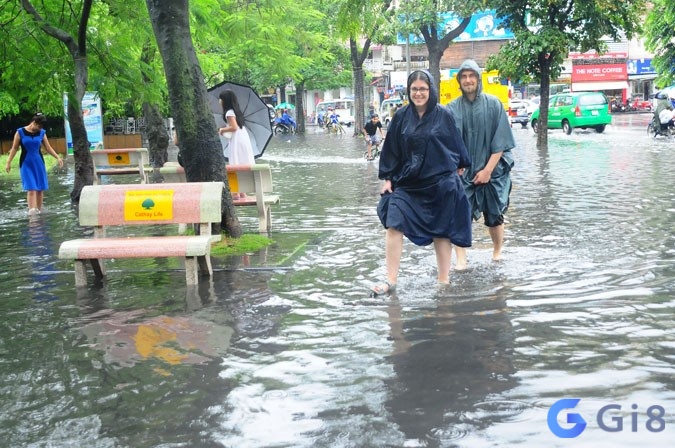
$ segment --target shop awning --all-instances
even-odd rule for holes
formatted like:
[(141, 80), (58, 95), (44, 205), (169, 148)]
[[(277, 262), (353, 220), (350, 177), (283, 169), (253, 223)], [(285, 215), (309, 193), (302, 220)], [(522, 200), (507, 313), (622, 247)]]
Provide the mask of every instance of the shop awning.
[(659, 75), (655, 74), (628, 74), (629, 80), (650, 80), (654, 79)]
[(572, 83), (572, 92), (583, 91), (592, 91), (615, 90), (624, 90), (629, 88), (627, 81), (606, 81), (602, 82), (582, 82)]

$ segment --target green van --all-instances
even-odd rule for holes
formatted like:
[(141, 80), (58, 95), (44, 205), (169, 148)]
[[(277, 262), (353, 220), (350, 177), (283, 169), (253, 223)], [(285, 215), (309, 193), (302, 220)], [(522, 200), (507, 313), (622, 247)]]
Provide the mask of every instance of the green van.
[[(611, 118), (608, 100), (602, 92), (578, 92), (576, 93), (561, 93), (551, 96), (549, 101), (548, 124), (548, 129), (562, 129), (566, 134), (570, 135), (575, 127), (583, 129), (594, 128), (597, 133), (603, 133), (607, 124), (611, 124)], [(532, 113), (531, 120), (531, 125), (535, 133), (538, 132), (539, 108)]]

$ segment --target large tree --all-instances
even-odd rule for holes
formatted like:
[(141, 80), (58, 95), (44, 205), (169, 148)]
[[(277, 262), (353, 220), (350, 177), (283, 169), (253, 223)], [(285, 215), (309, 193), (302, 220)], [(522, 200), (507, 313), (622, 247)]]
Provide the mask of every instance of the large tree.
[(225, 163), (214, 117), (209, 107), (206, 87), (204, 81), (204, 76), (197, 58), (190, 31), (189, 0), (146, 0), (153, 29), (163, 62), (168, 87), (170, 108), (176, 124), (180, 150), (188, 182), (213, 181), (224, 182), (222, 227), (230, 236), (238, 237), (243, 233), (235, 212), (225, 173)]
[[(32, 18), (36, 26), (50, 37), (62, 43), (72, 59), (73, 69), (70, 87), (67, 92), (67, 111), (73, 143), (73, 151), (75, 166), (75, 178), (73, 188), (71, 192), (71, 201), (78, 202), (83, 186), (93, 184), (93, 166), (87, 134), (81, 107), (81, 103), (88, 86), (88, 65), (87, 40), (88, 24), (92, 8), (92, 0), (84, 0), (78, 5), (64, 3), (60, 9), (51, 9), (43, 3), (43, 13), (39, 12), (33, 5), (30, 0), (21, 0), (22, 7)], [(62, 28), (55, 25), (61, 22)]]
[(645, 32), (646, 41), (648, 49), (654, 53), (654, 57), (652, 63), (659, 75), (658, 81), (661, 87), (665, 87), (675, 82), (675, 3), (671, 0), (654, 0), (652, 8), (647, 17)]
[(514, 33), (515, 39), (502, 47), (498, 56), (489, 60), (489, 67), (498, 69), (502, 75), (518, 80), (530, 75), (540, 82), (541, 92), (539, 131), (537, 138), (537, 146), (541, 148), (547, 147), (547, 134), (550, 82), (561, 74), (563, 60), (568, 56), (570, 50), (584, 52), (592, 50), (602, 53), (606, 51), (605, 38), (619, 39), (624, 36), (630, 39), (639, 29), (639, 22), (645, 6), (645, 0), (607, 1), (565, 0), (515, 0), (511, 1), (494, 1), (497, 13), (504, 21), (504, 25)]
[(365, 121), (365, 73), (363, 65), (370, 52), (370, 45), (381, 36), (391, 13), (390, 8), (391, 0), (337, 0), (337, 25), (338, 35), (347, 38), (352, 72), (352, 78), (355, 102), (355, 120), (354, 137), (362, 134), (362, 126)]
[[(420, 34), (424, 40), (428, 52), (429, 64), (429, 71), (434, 77), (438, 84), (440, 80), (440, 61), (445, 51), (456, 37), (462, 34), (470, 23), (472, 14), (484, 5), (484, 1), (465, 0), (461, 1), (451, 0), (418, 0), (401, 2), (397, 12), (398, 18), (398, 23), (397, 27), (400, 32), (406, 34)], [(446, 16), (450, 13), (454, 14), (457, 19), (448, 21)], [(446, 21), (450, 27), (445, 26)]]

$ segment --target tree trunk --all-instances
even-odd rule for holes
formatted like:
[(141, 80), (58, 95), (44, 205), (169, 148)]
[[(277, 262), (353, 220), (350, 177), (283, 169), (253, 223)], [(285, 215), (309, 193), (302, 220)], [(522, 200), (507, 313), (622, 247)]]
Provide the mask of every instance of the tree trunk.
[(362, 128), (365, 122), (365, 101), (364, 78), (363, 63), (367, 56), (370, 44), (370, 39), (366, 39), (363, 49), (359, 52), (356, 38), (350, 37), (349, 46), (350, 44), (350, 58), (352, 65), (352, 71), (354, 95), (355, 113), (354, 131), (353, 136), (360, 136), (362, 133)]
[[(67, 111), (69, 124), (73, 142), (74, 175), (74, 183), (70, 195), (72, 203), (79, 203), (81, 192), (84, 186), (93, 184), (94, 176), (94, 171), (93, 162), (90, 151), (90, 145), (88, 138), (81, 107), (82, 99), (86, 88), (86, 84), (76, 87), (76, 93), (68, 97)], [(75, 79), (80, 79), (80, 85), (83, 81), (77, 75)]]
[(236, 215), (225, 171), (225, 163), (213, 113), (209, 108), (208, 95), (202, 71), (197, 59), (190, 32), (188, 0), (146, 0), (148, 10), (156, 40), (162, 57), (168, 87), (171, 112), (175, 120), (181, 156), (188, 182), (218, 181), (224, 183), (222, 206), (223, 211), (221, 223), (223, 228), (232, 238), (241, 236), (241, 226)]
[(549, 102), (551, 67), (550, 58), (545, 54), (539, 54), (539, 60), (541, 71), (540, 94), (540, 102), (539, 107), (540, 111), (539, 116), (539, 122), (537, 126), (537, 148), (546, 149), (548, 144), (548, 111), (550, 106)]
[(304, 82), (296, 83), (296, 111), (297, 133), (301, 134), (305, 134), (306, 120), (306, 116), (304, 102), (303, 98), (305, 93)]
[(168, 154), (169, 136), (166, 130), (163, 117), (157, 105), (143, 102), (143, 114), (146, 120), (146, 133), (148, 141), (150, 162), (153, 168), (153, 182), (157, 182), (162, 180), (159, 170), (168, 159)]
[[(436, 84), (436, 88), (440, 90), (440, 84), (441, 79), (440, 72), (440, 61), (446, 48), (448, 48), (451, 42), (462, 33), (464, 32), (471, 20), (471, 16), (462, 19), (464, 20), (456, 27), (439, 39), (436, 24), (424, 24), (420, 27), (420, 31), (425, 41), (429, 57), (429, 71), (434, 78)], [(440, 98), (440, 91), (436, 91), (436, 95)]]

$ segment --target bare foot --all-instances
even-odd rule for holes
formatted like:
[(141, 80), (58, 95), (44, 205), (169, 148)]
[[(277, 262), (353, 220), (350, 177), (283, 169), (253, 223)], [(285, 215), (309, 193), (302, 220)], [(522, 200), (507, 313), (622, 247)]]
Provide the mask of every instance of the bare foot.
[(502, 260), (501, 250), (497, 251), (494, 251), (493, 253), (492, 260), (497, 262)]
[(467, 269), (467, 262), (465, 261), (458, 261), (453, 269), (458, 272), (466, 271)]

